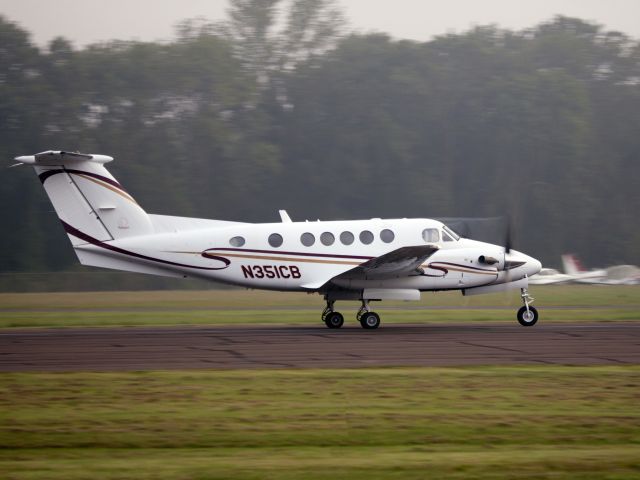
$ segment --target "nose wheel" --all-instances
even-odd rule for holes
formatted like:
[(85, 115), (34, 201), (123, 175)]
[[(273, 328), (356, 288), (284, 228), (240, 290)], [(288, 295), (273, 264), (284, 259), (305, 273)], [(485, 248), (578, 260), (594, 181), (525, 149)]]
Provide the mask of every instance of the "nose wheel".
[(517, 319), (520, 325), (525, 326), (533, 326), (538, 320), (538, 312), (536, 308), (530, 305), (534, 300), (534, 298), (530, 296), (526, 288), (521, 288), (521, 297), (523, 301), (524, 306), (519, 309), (517, 313)]

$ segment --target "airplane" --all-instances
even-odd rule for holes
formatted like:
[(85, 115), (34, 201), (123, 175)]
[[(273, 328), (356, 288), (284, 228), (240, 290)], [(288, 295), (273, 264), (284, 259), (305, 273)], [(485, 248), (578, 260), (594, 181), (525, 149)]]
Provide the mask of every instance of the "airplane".
[(588, 284), (613, 285), (635, 285), (640, 284), (640, 269), (632, 265), (617, 265), (608, 267), (604, 269), (594, 270), (589, 271), (584, 268), (578, 258), (572, 254), (566, 254), (561, 256), (563, 264), (566, 273), (572, 276), (574, 282)]
[(43, 152), (14, 158), (19, 163), (33, 166), (56, 212), (81, 264), (119, 270), (175, 277), (196, 277), (254, 289), (316, 293), (322, 295), (327, 303), (320, 317), (328, 328), (341, 328), (345, 317), (334, 308), (337, 301), (352, 300), (362, 302), (356, 317), (364, 329), (377, 329), (381, 323), (380, 316), (370, 308), (370, 302), (385, 300), (419, 300), (422, 291), (460, 290), (463, 295), (485, 294), (520, 288), (523, 305), (517, 312), (517, 321), (524, 326), (532, 326), (538, 321), (538, 312), (531, 304), (534, 299), (528, 294), (528, 277), (540, 272), (541, 262), (511, 248), (509, 241), (503, 246), (462, 238), (442, 222), (431, 219), (389, 219), (373, 218), (368, 220), (293, 222), (284, 209), (280, 211), (281, 223), (249, 223), (148, 214), (107, 170), (104, 165), (114, 159), (110, 156), (50, 150)]
[(571, 277), (573, 281), (580, 283), (596, 283), (605, 278), (608, 273), (604, 270), (593, 270), (589, 271), (585, 269), (577, 257), (573, 254), (563, 254), (561, 257), (565, 273)]

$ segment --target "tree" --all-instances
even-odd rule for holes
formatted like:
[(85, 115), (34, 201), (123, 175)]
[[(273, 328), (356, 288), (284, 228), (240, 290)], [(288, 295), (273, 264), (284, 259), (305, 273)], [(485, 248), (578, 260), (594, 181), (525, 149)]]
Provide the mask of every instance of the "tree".
[[(299, 62), (323, 53), (335, 45), (344, 25), (344, 18), (337, 8), (334, 0), (290, 0), (286, 15), (281, 13), (282, 0), (231, 0), (228, 12), (230, 20), (224, 25), (224, 30), (234, 44), (236, 55), (242, 62), (244, 67), (255, 75), (261, 85), (268, 85), (275, 74), (291, 71)], [(277, 28), (282, 16), (287, 17), (282, 28)]]

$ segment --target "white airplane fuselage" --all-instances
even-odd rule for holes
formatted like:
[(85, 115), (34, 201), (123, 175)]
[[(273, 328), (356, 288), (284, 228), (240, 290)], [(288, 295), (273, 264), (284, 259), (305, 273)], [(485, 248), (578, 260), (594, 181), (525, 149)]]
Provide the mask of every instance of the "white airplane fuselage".
[[(156, 234), (152, 237), (131, 237), (109, 242), (123, 251), (104, 251), (103, 245), (90, 243), (75, 247), (77, 251), (103, 255), (164, 269), (169, 273), (209, 279), (256, 289), (303, 291), (319, 290), (328, 280), (365, 262), (400, 247), (426, 243), (422, 236), (424, 229), (435, 229), (442, 238), (443, 223), (428, 219), (373, 219), (353, 221), (325, 221), (253, 224), (245, 223), (223, 223), (221, 227)], [(464, 289), (519, 280), (536, 273), (540, 262), (519, 252), (512, 251), (508, 254), (510, 261), (521, 261), (523, 265), (504, 272), (504, 249), (500, 246), (461, 238), (457, 240), (430, 242), (440, 247), (421, 267), (422, 272), (412, 276), (400, 278), (365, 280), (335, 280), (337, 286), (347, 289), (382, 288), (428, 290)], [(393, 232), (394, 239), (386, 244), (379, 236), (383, 229)], [(282, 236), (282, 244), (276, 248), (268, 243), (269, 235)], [(498, 263), (491, 266), (478, 262), (482, 255), (496, 258)], [(313, 235), (314, 245), (304, 246), (301, 241), (303, 234)], [(360, 238), (362, 232), (370, 232), (373, 239), (370, 244), (363, 244)], [(333, 236), (333, 243), (325, 246), (321, 241), (322, 234)], [(233, 246), (230, 241), (236, 238), (244, 239), (243, 246)], [(349, 240), (353, 235), (353, 243), (346, 245), (340, 239), (341, 235)]]

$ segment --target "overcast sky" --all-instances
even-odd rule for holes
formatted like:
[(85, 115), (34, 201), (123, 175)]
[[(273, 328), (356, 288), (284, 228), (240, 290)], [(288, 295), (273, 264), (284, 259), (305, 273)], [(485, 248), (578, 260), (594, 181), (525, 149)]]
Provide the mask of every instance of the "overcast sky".
[[(640, 0), (531, 0), (527, 2), (520, 0), (339, 0), (352, 29), (362, 32), (374, 31), (387, 32), (394, 37), (425, 41), (439, 34), (464, 31), (475, 25), (497, 24), (502, 27), (517, 30), (533, 26), (558, 14), (573, 16), (603, 24), (608, 29), (621, 31), (635, 38), (640, 39)], [(40, 45), (45, 45), (53, 38), (60, 35), (72, 40), (76, 46), (112, 39), (153, 41), (172, 39), (175, 23), (183, 19), (202, 16), (212, 20), (225, 19), (227, 0), (0, 0), (0, 13), (32, 33), (33, 40)]]

